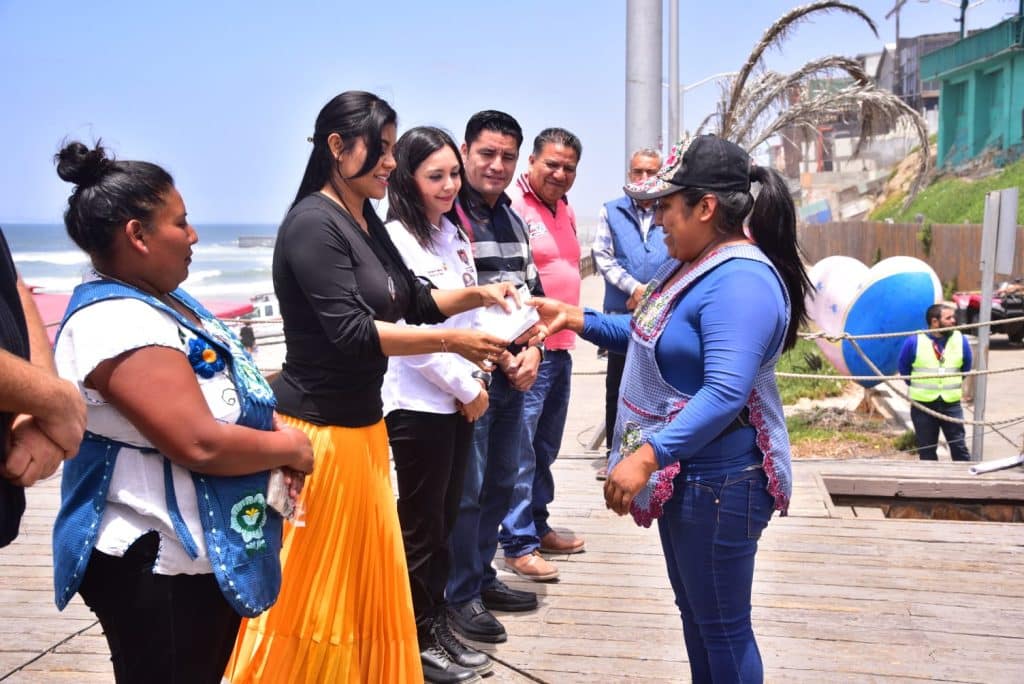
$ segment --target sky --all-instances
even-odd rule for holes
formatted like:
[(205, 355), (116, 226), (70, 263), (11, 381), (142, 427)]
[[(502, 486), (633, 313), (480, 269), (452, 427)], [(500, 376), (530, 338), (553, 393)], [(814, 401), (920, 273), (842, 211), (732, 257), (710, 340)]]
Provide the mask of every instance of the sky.
[[(278, 223), (293, 198), (311, 149), (306, 139), (323, 104), (343, 90), (367, 89), (387, 99), (399, 113), (399, 132), (415, 125), (442, 125), (460, 142), (467, 117), (480, 109), (503, 109), (519, 119), (526, 136), (519, 167), (524, 169), (533, 137), (546, 126), (562, 126), (579, 135), (584, 148), (570, 200), (581, 217), (596, 216), (601, 203), (620, 195), (624, 178), (625, 0), (518, 0), (514, 2), (379, 0), (375, 2), (336, 0), (179, 0), (152, 4), (135, 0), (0, 0), (0, 128), (6, 160), (0, 167), (0, 223), (59, 222), (71, 187), (56, 176), (52, 159), (64, 139), (101, 140), (120, 158), (158, 162), (173, 174), (194, 223)], [(798, 2), (791, 0), (680, 0), (680, 80), (686, 85), (716, 73), (737, 70), (766, 27)], [(879, 36), (853, 17), (834, 15), (801, 25), (781, 50), (768, 54), (768, 67), (785, 72), (826, 53), (851, 55), (878, 51), (895, 37), (893, 20), (884, 18), (896, 0), (853, 0), (877, 22)], [(940, 0), (909, 0), (901, 11), (901, 36), (957, 29), (958, 10)], [(1018, 0), (985, 0), (967, 12), (968, 29), (989, 27), (1017, 10)], [(685, 93), (685, 128), (694, 128), (714, 106), (717, 88), (711, 82)]]

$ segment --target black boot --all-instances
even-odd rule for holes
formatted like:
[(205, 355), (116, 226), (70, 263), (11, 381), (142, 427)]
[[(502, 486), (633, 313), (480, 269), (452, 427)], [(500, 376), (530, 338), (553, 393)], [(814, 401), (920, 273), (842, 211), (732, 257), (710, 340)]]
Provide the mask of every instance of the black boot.
[(441, 607), (435, 616), (432, 627), (436, 641), (448, 654), (454, 662), (463, 667), (471, 669), (481, 676), (490, 672), (493, 668), (492, 660), (488, 655), (461, 642), (449, 628), (446, 607)]
[(436, 684), (472, 684), (480, 682), (480, 677), (473, 669), (461, 666), (450, 657), (448, 653), (437, 640), (434, 629), (431, 629), (429, 635), (420, 640), (421, 656), (421, 663), (425, 682)]

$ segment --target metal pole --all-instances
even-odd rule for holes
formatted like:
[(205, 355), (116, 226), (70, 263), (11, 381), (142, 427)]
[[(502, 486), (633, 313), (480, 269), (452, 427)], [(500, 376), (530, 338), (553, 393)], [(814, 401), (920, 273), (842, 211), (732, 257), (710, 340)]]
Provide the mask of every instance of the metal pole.
[(685, 124), (682, 118), (682, 105), (680, 95), (679, 72), (679, 0), (669, 0), (669, 28), (668, 81), (667, 132), (667, 142), (669, 147), (679, 140), (681, 131)]
[[(981, 299), (979, 309), (979, 323), (989, 323), (991, 319), (991, 303), (994, 285), (996, 249), (1000, 210), (1000, 193), (996, 191), (987, 194), (984, 213), (981, 249)], [(988, 375), (976, 375), (974, 405), (974, 421), (983, 421), (985, 413)], [(978, 353), (973, 367), (978, 370), (987, 370), (990, 330), (988, 324), (978, 328)], [(974, 425), (973, 430), (971, 460), (983, 460), (984, 425)]]
[(900, 58), (900, 47), (899, 43), (900, 37), (900, 10), (907, 0), (897, 0), (892, 8), (885, 16), (886, 20), (895, 14), (895, 40), (896, 42), (895, 55), (896, 62), (894, 68), (895, 92), (902, 99), (906, 101), (905, 94), (903, 90), (902, 73)]
[(662, 147), (662, 47), (663, 43), (662, 26), (662, 0), (627, 0), (626, 35), (626, 76), (625, 147), (623, 168), (627, 167), (631, 153), (642, 147)]

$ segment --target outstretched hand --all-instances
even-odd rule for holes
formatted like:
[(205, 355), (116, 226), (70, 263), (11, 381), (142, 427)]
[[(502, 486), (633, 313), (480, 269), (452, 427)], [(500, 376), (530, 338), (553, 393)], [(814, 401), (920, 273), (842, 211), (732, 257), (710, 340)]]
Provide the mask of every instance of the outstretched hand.
[(583, 317), (582, 310), (558, 300), (546, 297), (532, 297), (528, 304), (535, 307), (540, 318), (540, 322), (517, 339), (517, 343), (533, 346), (540, 343), (546, 337), (565, 329), (571, 329), (577, 332), (582, 332)]

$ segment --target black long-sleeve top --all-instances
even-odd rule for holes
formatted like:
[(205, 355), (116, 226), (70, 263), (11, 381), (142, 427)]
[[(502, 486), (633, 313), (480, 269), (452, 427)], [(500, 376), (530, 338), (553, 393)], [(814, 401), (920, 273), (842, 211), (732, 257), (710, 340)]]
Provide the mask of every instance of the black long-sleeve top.
[(272, 382), (280, 412), (315, 424), (360, 427), (374, 424), (382, 418), (381, 385), (387, 366), (374, 321), (396, 322), (400, 318), (411, 324), (440, 322), (445, 319), (430, 294), (429, 287), (417, 279), (407, 267), (368, 201), (362, 209), (369, 233), (363, 231), (348, 214), (321, 193), (314, 193), (302, 199), (289, 211), (278, 232), (273, 259), (273, 279), (282, 317), (286, 344), (286, 358), (281, 374)]

